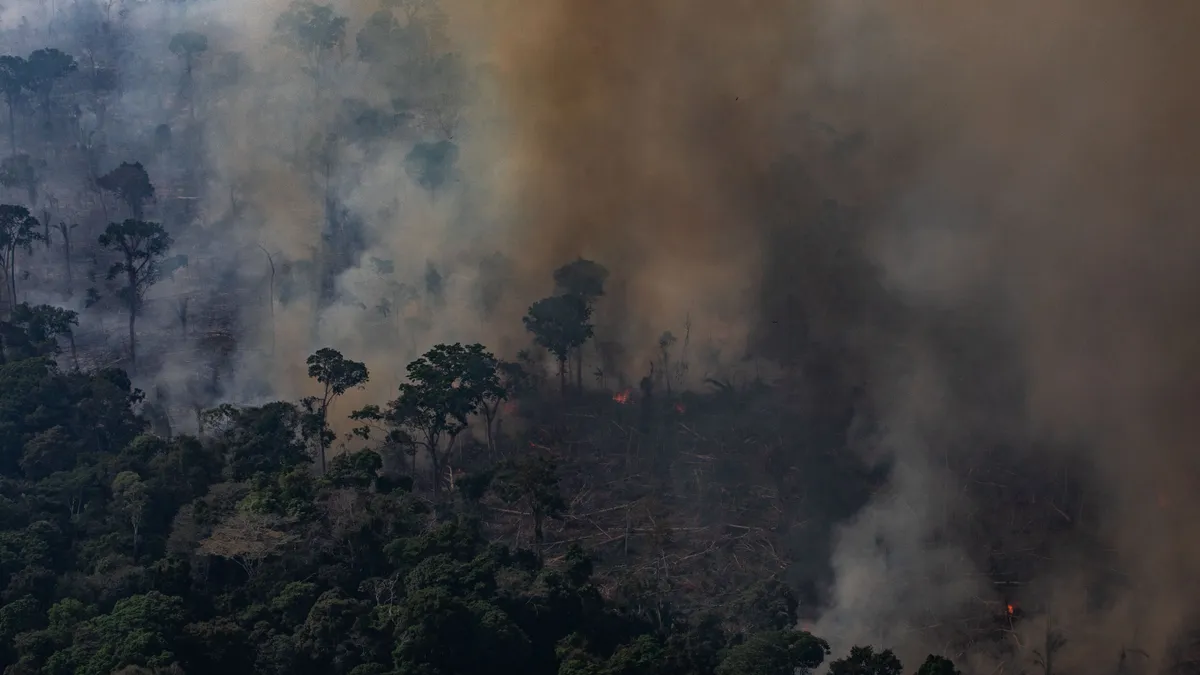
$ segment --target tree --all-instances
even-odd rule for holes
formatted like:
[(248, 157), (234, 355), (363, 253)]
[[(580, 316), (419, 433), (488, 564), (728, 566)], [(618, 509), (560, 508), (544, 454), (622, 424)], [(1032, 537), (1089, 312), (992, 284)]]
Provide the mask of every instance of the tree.
[(135, 324), (145, 292), (158, 281), (162, 272), (161, 262), (172, 243), (172, 239), (159, 223), (128, 219), (121, 223), (110, 223), (98, 240), (100, 245), (121, 255), (121, 260), (112, 264), (106, 278), (111, 281), (121, 275), (125, 275), (126, 285), (122, 292), (129, 311), (128, 331), (130, 362), (136, 367), (136, 341)]
[(526, 329), (534, 335), (536, 343), (554, 354), (558, 361), (561, 393), (566, 394), (566, 371), (568, 358), (572, 351), (586, 343), (593, 335), (594, 328), (590, 321), (592, 312), (591, 307), (583, 297), (575, 294), (553, 296), (538, 301), (531, 306), (523, 320)]
[(208, 38), (203, 34), (192, 31), (185, 31), (172, 36), (168, 46), (171, 52), (182, 59), (184, 63), (185, 77), (190, 81), (196, 57), (208, 50)]
[(801, 675), (806, 675), (820, 666), (830, 652), (829, 643), (806, 632), (785, 630), (755, 634), (744, 642), (730, 649), (725, 657), (715, 670), (715, 675), (792, 675), (797, 672)]
[(479, 364), (490, 356), (481, 345), (475, 344), (468, 347), (457, 343), (437, 345), (407, 366), (408, 382), (400, 385), (398, 398), (390, 403), (385, 418), (392, 426), (412, 432), (413, 442), (424, 448), (430, 457), (435, 496), (440, 494), (444, 458), (442, 444), (443, 439), (450, 439), (446, 449), (452, 448), (457, 437), (467, 426), (468, 417), (478, 411), (483, 402), (484, 393), (474, 387), (481, 381), (477, 375)]
[(509, 375), (509, 367), (516, 365), (503, 363), (477, 343), (467, 347), (466, 368), (461, 386), (478, 394), (480, 399), (478, 410), (484, 417), (486, 439), (489, 452), (494, 452), (493, 422), (498, 414), (501, 404), (510, 397), (515, 382)]
[(5, 276), (5, 290), (9, 300), (9, 311), (17, 305), (16, 264), (16, 252), (23, 249), (27, 254), (32, 253), (33, 243), (43, 238), (38, 220), (30, 214), (29, 210), (22, 206), (10, 205), (0, 205), (0, 259), (0, 266)]
[[(594, 310), (594, 302), (605, 294), (605, 284), (610, 272), (598, 263), (581, 257), (555, 270), (553, 274), (557, 295), (577, 295), (585, 301), (590, 310)], [(581, 348), (575, 348), (576, 370), (576, 385), (578, 390), (582, 390), (582, 369), (583, 353)]]
[(931, 654), (917, 671), (915, 675), (961, 675), (955, 667), (952, 661), (941, 656)]
[(830, 663), (829, 675), (902, 675), (903, 669), (902, 664), (890, 649), (879, 652), (875, 652), (871, 646), (854, 646), (849, 655)]
[(24, 94), (29, 82), (29, 70), (28, 63), (24, 58), (10, 55), (0, 56), (0, 92), (4, 96), (8, 111), (10, 150), (12, 155), (17, 155), (17, 149), (15, 137), (15, 121), (16, 109), (24, 101)]
[(49, 305), (31, 306), (27, 303), (21, 303), (14, 308), (10, 317), (12, 323), (23, 326), (36, 353), (58, 354), (61, 350), (56, 339), (66, 337), (70, 346), (71, 355), (76, 369), (79, 369), (74, 337), (74, 328), (78, 326), (78, 312)]
[(369, 373), (365, 364), (347, 359), (339, 352), (330, 348), (322, 348), (307, 359), (308, 373), (309, 377), (317, 380), (324, 388), (321, 397), (311, 397), (307, 399), (314, 415), (312, 429), (318, 440), (322, 474), (326, 472), (326, 450), (333, 437), (328, 427), (328, 409), (334, 400), (350, 389), (362, 387), (369, 380)]
[(71, 232), (80, 226), (78, 223), (67, 224), (65, 221), (60, 221), (57, 228), (63, 241), (63, 257), (65, 266), (67, 285), (67, 294), (69, 298), (73, 293), (73, 271), (71, 253)]
[(344, 41), (347, 17), (338, 15), (329, 5), (319, 5), (309, 0), (294, 0), (283, 14), (276, 19), (275, 30), (282, 43), (302, 55), (305, 60), (304, 72), (313, 79), (315, 96), (319, 98), (324, 79), (324, 64), (328, 54), (341, 47)]
[(544, 523), (546, 518), (557, 518), (568, 508), (560, 493), (556, 463), (548, 457), (535, 456), (505, 463), (497, 474), (494, 485), (500, 497), (509, 503), (521, 504), (529, 510), (534, 522), (535, 555), (541, 562), (544, 540)]
[(97, 179), (97, 185), (102, 189), (113, 193), (128, 206), (131, 216), (135, 220), (141, 220), (143, 216), (145, 203), (155, 197), (155, 190), (142, 164), (138, 162), (132, 163), (122, 162), (121, 165)]
[(36, 207), (39, 199), (39, 187), (41, 183), (41, 171), (44, 167), (44, 162), (37, 161), (24, 153), (19, 153), (0, 161), (0, 185), (10, 189), (20, 189), (24, 191), (31, 207)]
[(132, 529), (133, 537), (133, 555), (136, 560), (138, 554), (139, 536), (141, 526), (147, 513), (149, 502), (149, 494), (145, 484), (137, 473), (130, 471), (124, 471), (117, 475), (112, 484), (112, 490), (115, 508), (128, 520)]
[(190, 116), (194, 118), (195, 114), (193, 95), (193, 70), (197, 57), (207, 51), (209, 46), (208, 39), (204, 34), (192, 31), (185, 31), (172, 36), (168, 46), (169, 50), (183, 60), (184, 65), (183, 88), (187, 96)]
[(52, 124), (52, 94), (55, 84), (77, 70), (78, 65), (73, 57), (57, 49), (50, 48), (37, 50), (31, 53), (27, 61), (28, 83), (29, 88), (39, 96), (46, 119), (46, 125), (49, 129)]

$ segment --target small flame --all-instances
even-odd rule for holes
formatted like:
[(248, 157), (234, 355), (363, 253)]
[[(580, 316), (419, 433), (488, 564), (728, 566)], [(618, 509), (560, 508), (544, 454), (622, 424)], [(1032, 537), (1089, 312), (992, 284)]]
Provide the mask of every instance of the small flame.
[(1007, 604), (1006, 606), (1007, 614), (1010, 616), (1014, 615), (1015, 611), (1015, 608), (1013, 604)]
[(686, 408), (685, 404), (681, 403), (676, 403), (674, 407), (677, 413), (682, 414), (686, 413)]
[(619, 404), (625, 405), (630, 401), (631, 393), (631, 389), (627, 389), (617, 393), (613, 396), (613, 400)]

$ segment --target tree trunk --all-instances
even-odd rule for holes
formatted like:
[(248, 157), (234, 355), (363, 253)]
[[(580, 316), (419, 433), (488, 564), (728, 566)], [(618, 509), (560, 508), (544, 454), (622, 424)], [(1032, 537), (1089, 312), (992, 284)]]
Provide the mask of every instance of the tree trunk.
[(70, 242), (68, 230), (64, 224), (62, 230), (62, 234), (64, 242), (64, 260), (66, 269), (67, 287), (67, 293), (69, 298), (73, 293), (73, 274), (72, 270)]
[(136, 342), (135, 333), (136, 311), (136, 304), (131, 298), (128, 327), (129, 341), (129, 350), (131, 362), (131, 369), (136, 371)]
[(536, 507), (533, 511), (534, 523), (534, 535), (535, 553), (539, 566), (543, 561), (543, 548), (544, 536), (543, 525), (544, 517)]
[(128, 290), (129, 318), (128, 326), (129, 342), (129, 350), (131, 362), (131, 370), (136, 370), (136, 342), (135, 325), (136, 321), (138, 300), (137, 293), (137, 280), (135, 274), (132, 270), (134, 269), (132, 256), (126, 256), (128, 283)]
[(566, 382), (567, 360), (567, 356), (564, 356), (559, 359), (560, 390), (560, 392), (564, 399), (566, 396)]
[(483, 409), (485, 420), (486, 439), (489, 456), (493, 456), (495, 451), (492, 426), (494, 418), (498, 410), (500, 403), (497, 401), (496, 408), (492, 408), (484, 404)]
[(11, 153), (14, 157), (17, 153), (17, 148), (15, 138), (15, 104), (11, 97), (8, 101), (9, 125), (9, 136)]
[(68, 331), (67, 336), (69, 341), (70, 351), (75, 371), (79, 371), (79, 364), (75, 339), (72, 331)]
[(583, 359), (582, 345), (576, 349), (575, 359), (576, 357), (576, 382), (577, 392), (582, 396), (582, 357)]

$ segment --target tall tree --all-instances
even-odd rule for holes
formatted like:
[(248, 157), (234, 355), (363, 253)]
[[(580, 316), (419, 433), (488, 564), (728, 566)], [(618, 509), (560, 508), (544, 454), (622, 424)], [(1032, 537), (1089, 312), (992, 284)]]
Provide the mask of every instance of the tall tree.
[(301, 55), (305, 62), (303, 70), (313, 80), (315, 97), (319, 99), (326, 78), (325, 69), (329, 55), (343, 46), (348, 18), (337, 14), (331, 6), (317, 4), (309, 0), (294, 0), (285, 12), (276, 19), (275, 30), (281, 42)]
[(369, 371), (363, 363), (347, 359), (339, 352), (331, 348), (322, 348), (307, 359), (308, 375), (323, 386), (322, 396), (306, 398), (305, 402), (310, 411), (310, 430), (318, 440), (320, 461), (322, 474), (326, 472), (326, 450), (333, 437), (328, 425), (328, 410), (333, 401), (350, 389), (362, 387), (369, 380)]
[(113, 193), (126, 204), (133, 219), (142, 220), (144, 213), (144, 204), (155, 197), (155, 190), (143, 165), (139, 162), (122, 162), (121, 165), (97, 179), (97, 185), (102, 189)]
[(556, 462), (546, 457), (525, 457), (504, 464), (497, 475), (494, 484), (499, 496), (507, 502), (522, 505), (533, 517), (535, 554), (541, 562), (544, 540), (544, 523), (546, 518), (557, 518), (568, 508), (560, 493)]
[[(609, 272), (604, 266), (590, 260), (581, 257), (555, 270), (553, 274), (557, 295), (577, 295), (585, 301), (590, 310), (594, 310), (595, 301), (604, 295)], [(575, 348), (576, 388), (582, 391), (582, 372), (583, 352), (581, 347)]]
[(122, 295), (127, 304), (129, 315), (128, 328), (130, 361), (136, 368), (136, 339), (135, 324), (146, 291), (158, 281), (162, 273), (162, 260), (172, 244), (172, 238), (159, 223), (128, 219), (120, 223), (110, 223), (98, 240), (100, 245), (119, 254), (122, 258), (108, 269), (107, 278), (111, 281), (123, 275), (126, 283)]
[(129, 522), (132, 529), (133, 541), (133, 555), (136, 560), (138, 554), (140, 530), (146, 516), (150, 498), (146, 485), (137, 473), (130, 471), (124, 471), (117, 475), (112, 484), (112, 492), (116, 508)]
[(456, 343), (437, 345), (407, 366), (408, 382), (400, 385), (398, 398), (390, 403), (386, 418), (393, 427), (409, 431), (413, 441), (429, 453), (435, 495), (440, 495), (446, 452), (453, 448), (455, 439), (467, 426), (468, 417), (480, 410), (484, 394), (477, 386), (483, 380), (475, 373), (481, 360), (491, 356), (478, 344), (467, 347)]
[(5, 276), (5, 291), (8, 298), (8, 308), (10, 312), (17, 304), (16, 263), (16, 252), (23, 249), (27, 254), (32, 252), (33, 243), (42, 239), (43, 235), (39, 232), (40, 224), (36, 218), (31, 215), (28, 209), (23, 206), (0, 204), (0, 264)]
[(73, 57), (57, 49), (50, 48), (36, 50), (29, 55), (27, 62), (29, 87), (40, 99), (48, 130), (52, 125), (52, 95), (54, 87), (58, 82), (77, 70), (78, 64)]
[(0, 59), (0, 93), (3, 94), (8, 111), (10, 153), (15, 156), (18, 152), (15, 138), (16, 118), (16, 110), (23, 101), (25, 92), (29, 84), (29, 71), (28, 62), (22, 57), (10, 55), (2, 55)]
[(172, 36), (168, 46), (171, 52), (182, 59), (184, 66), (184, 73), (181, 84), (181, 89), (187, 98), (190, 117), (195, 118), (193, 68), (198, 57), (209, 49), (208, 38), (204, 34), (192, 31), (185, 31)]
[(594, 328), (590, 321), (592, 310), (585, 298), (574, 294), (552, 296), (538, 301), (529, 308), (527, 316), (523, 317), (523, 322), (527, 330), (533, 334), (536, 343), (554, 354), (558, 361), (561, 393), (566, 396), (566, 375), (568, 359), (573, 350), (579, 348), (592, 337)]

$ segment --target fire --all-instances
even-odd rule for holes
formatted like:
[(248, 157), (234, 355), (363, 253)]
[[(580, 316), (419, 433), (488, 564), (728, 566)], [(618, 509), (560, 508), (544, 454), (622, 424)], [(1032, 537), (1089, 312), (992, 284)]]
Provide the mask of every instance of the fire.
[(685, 404), (681, 403), (676, 403), (674, 407), (676, 412), (680, 414), (684, 414), (686, 412), (686, 408)]
[(627, 389), (617, 393), (613, 396), (613, 400), (619, 404), (625, 405), (630, 401), (631, 393), (631, 389)]
[(1012, 605), (1011, 603), (1006, 605), (1007, 614), (1010, 616), (1013, 616), (1015, 612), (1015, 608), (1013, 604)]

